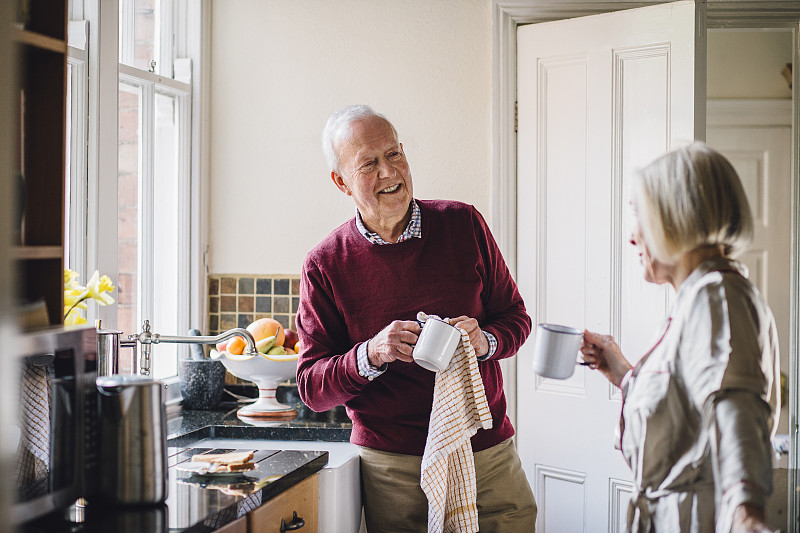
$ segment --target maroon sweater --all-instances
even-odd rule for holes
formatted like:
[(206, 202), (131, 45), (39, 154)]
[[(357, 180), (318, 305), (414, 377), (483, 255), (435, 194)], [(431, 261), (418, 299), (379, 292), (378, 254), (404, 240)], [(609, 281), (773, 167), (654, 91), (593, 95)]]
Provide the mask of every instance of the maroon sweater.
[(493, 420), (491, 430), (479, 430), (472, 439), (473, 451), (484, 450), (511, 437), (515, 432), (507, 415), (499, 359), (514, 356), (531, 331), (531, 323), (522, 299), (483, 217), (473, 206), (453, 201), (418, 201), (421, 211), (422, 239), (413, 238), (398, 244), (374, 245), (358, 232), (354, 218), (336, 229), (308, 254), (303, 267), (297, 323), (302, 349), (298, 362), (297, 380), (300, 397), (314, 411), (325, 411), (343, 403), (353, 423), (351, 443), (394, 453), (423, 455), (432, 403), (435, 374), (413, 363), (394, 361), (383, 374), (371, 381), (358, 374), (356, 349), (394, 320), (415, 320), (418, 311), (449, 318), (464, 315), (477, 319), (482, 329), (496, 336), (499, 346), (491, 359), (478, 362)]

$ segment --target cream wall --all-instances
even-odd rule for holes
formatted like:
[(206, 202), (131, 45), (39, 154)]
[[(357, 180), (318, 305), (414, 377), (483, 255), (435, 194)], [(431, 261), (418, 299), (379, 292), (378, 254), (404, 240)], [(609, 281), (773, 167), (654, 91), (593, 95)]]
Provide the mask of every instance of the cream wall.
[(351, 199), (335, 189), (321, 153), (319, 135), (329, 114), (350, 103), (367, 103), (394, 122), (411, 166), (416, 197), (456, 199), (474, 204), (490, 221), (492, 16), (490, 0), (213, 0), (211, 25), (210, 224), (209, 269), (211, 273), (299, 273), (306, 252), (337, 226), (353, 216), (355, 209)]
[[(490, 222), (492, 1), (486, 0), (213, 0), (211, 28), (212, 81), (211, 100), (209, 272), (214, 273), (299, 273), (305, 253), (335, 227), (354, 215), (353, 202), (332, 186), (319, 146), (319, 134), (328, 115), (347, 103), (367, 103), (390, 118), (397, 127), (411, 165), (416, 197), (457, 199), (474, 204)], [(708, 49), (708, 95), (712, 98), (785, 98), (791, 94), (779, 70), (791, 59), (791, 32), (710, 31)]]
[(713, 30), (708, 33), (708, 76), (707, 93), (709, 98), (791, 98), (791, 91), (781, 72), (786, 63), (792, 63), (792, 33), (788, 31), (755, 31)]

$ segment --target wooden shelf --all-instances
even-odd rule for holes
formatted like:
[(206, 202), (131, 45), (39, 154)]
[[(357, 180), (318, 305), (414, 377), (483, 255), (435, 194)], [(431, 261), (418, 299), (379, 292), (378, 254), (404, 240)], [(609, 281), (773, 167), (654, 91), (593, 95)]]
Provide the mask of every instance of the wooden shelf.
[(13, 228), (16, 234), (11, 242), (22, 243), (10, 246), (13, 277), (14, 299), (20, 302), (42, 302), (47, 312), (49, 324), (55, 326), (63, 325), (64, 271), (65, 154), (66, 138), (67, 24), (67, 0), (25, 0), (24, 12), (18, 13), (18, 22), (10, 25), (15, 59), (14, 79), (16, 89), (11, 100), (14, 137), (12, 151), (14, 159), (13, 175), (20, 177), (13, 184), (11, 200), (15, 209), (24, 221)]
[(27, 45), (54, 52), (64, 54), (67, 52), (67, 44), (65, 41), (52, 37), (28, 30), (23, 30), (18, 28), (14, 28), (12, 33), (14, 41), (18, 43)]
[(63, 246), (14, 246), (11, 250), (13, 259), (24, 260), (51, 259), (60, 259), (63, 255)]

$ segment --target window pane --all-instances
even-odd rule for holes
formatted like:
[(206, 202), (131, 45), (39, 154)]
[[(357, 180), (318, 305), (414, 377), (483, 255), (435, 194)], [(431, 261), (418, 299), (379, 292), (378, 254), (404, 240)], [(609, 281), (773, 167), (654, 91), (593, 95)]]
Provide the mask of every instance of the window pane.
[[(121, 82), (119, 86), (118, 177), (118, 266), (119, 276), (117, 282), (117, 328), (126, 333), (134, 333), (138, 331), (138, 303), (137, 292), (140, 276), (138, 243), (140, 199), (142, 128), (142, 92), (140, 87)], [(130, 372), (130, 350), (121, 350), (120, 355), (120, 372)]]
[[(151, 61), (159, 61), (160, 56), (161, 12), (161, 0), (120, 0), (120, 61), (124, 64), (147, 71), (151, 71)], [(160, 73), (158, 62), (155, 67), (155, 72)]]
[[(87, 198), (88, 192), (87, 154), (86, 137), (86, 103), (87, 99), (86, 72), (86, 62), (71, 55), (74, 49), (70, 48), (67, 66), (66, 122), (65, 179), (65, 225), (64, 248), (64, 265), (80, 274), (80, 283), (87, 282), (91, 273), (87, 271), (86, 261), (88, 202)], [(89, 306), (88, 313), (83, 313), (91, 322), (96, 306)]]
[[(65, 151), (65, 224), (64, 247), (64, 264), (65, 268), (80, 268), (70, 262), (71, 241), (74, 237), (71, 221), (72, 213), (72, 203), (73, 199), (72, 192), (72, 174), (71, 170), (72, 162), (72, 142), (74, 103), (72, 91), (73, 77), (74, 73), (72, 64), (67, 63), (66, 106), (66, 119), (65, 130), (68, 134), (64, 137), (66, 142)], [(85, 283), (88, 279), (79, 280)]]
[[(180, 230), (183, 226), (179, 216), (179, 184), (180, 168), (178, 156), (179, 125), (178, 108), (176, 98), (170, 95), (155, 93), (155, 106), (153, 210), (154, 243), (153, 310), (153, 324), (157, 326), (157, 331), (167, 335), (183, 335), (188, 332), (178, 330), (180, 323), (180, 297), (186, 293), (181, 288), (185, 281), (179, 277), (179, 257), (185, 254), (181, 247)], [(154, 347), (153, 372), (154, 377), (161, 378), (177, 374), (177, 362), (178, 344), (160, 344)]]

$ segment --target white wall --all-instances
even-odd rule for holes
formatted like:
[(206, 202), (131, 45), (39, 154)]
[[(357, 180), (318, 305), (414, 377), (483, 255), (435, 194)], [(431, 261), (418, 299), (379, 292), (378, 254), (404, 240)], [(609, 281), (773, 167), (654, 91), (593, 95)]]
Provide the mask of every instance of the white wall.
[(410, 163), (416, 197), (457, 199), (474, 204), (490, 220), (491, 115), (491, 0), (214, 0), (212, 11), (211, 141), (209, 267), (211, 273), (299, 273), (305, 253), (333, 229), (355, 214), (353, 201), (334, 187), (320, 151), (319, 136), (328, 116), (343, 105), (365, 102), (388, 117), (396, 126)]
[[(305, 253), (329, 232), (354, 214), (353, 202), (333, 187), (319, 147), (319, 135), (328, 115), (347, 103), (368, 103), (395, 123), (410, 161), (417, 198), (453, 198), (474, 204), (490, 221), (491, 109), (491, 0), (212, 0), (211, 167), (209, 272), (214, 273), (299, 273)], [(711, 31), (709, 35), (708, 95), (712, 98), (783, 98), (791, 94), (779, 70), (792, 59), (790, 32)]]
[(708, 33), (708, 79), (707, 94), (709, 98), (791, 98), (791, 91), (781, 72), (785, 65), (792, 62), (792, 32), (787, 30), (775, 31), (757, 31), (713, 30)]

